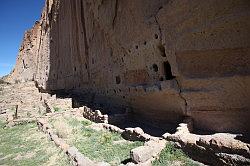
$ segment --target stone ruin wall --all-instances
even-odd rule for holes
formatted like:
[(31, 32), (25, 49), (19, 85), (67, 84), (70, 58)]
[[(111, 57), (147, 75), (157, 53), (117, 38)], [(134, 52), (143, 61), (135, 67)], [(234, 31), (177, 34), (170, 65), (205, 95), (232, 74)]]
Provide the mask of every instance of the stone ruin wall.
[(202, 1), (198, 0), (116, 0), (47, 0), (40, 20), (25, 36), (14, 71), (10, 76), (11, 80), (23, 78), (35, 79), (39, 88), (47, 91), (62, 90), (71, 90), (84, 94), (88, 93), (92, 102), (102, 104), (111, 105), (128, 106), (133, 108), (135, 116), (148, 122), (163, 127), (168, 123), (178, 124), (186, 116), (192, 117), (196, 128), (220, 132), (225, 131), (249, 133), (250, 127), (249, 121), (250, 115), (250, 57), (250, 2), (246, 0), (223, 0), (219, 2), (215, 0)]

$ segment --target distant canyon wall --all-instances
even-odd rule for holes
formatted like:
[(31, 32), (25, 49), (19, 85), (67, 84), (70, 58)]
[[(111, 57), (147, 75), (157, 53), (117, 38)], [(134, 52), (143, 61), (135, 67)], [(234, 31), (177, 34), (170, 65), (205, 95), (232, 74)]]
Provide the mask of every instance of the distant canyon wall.
[(220, 132), (228, 131), (249, 133), (250, 129), (250, 71), (250, 4), (249, 0), (162, 0), (47, 0), (41, 18), (32, 29), (26, 32), (18, 57), (14, 71), (9, 75), (9, 80), (35, 80), (39, 88), (47, 91), (62, 90), (70, 90), (89, 95), (93, 103), (116, 105), (133, 108), (135, 116), (143, 119), (149, 123), (163, 127), (168, 123), (176, 124), (182, 121), (185, 116), (193, 117), (195, 128)]

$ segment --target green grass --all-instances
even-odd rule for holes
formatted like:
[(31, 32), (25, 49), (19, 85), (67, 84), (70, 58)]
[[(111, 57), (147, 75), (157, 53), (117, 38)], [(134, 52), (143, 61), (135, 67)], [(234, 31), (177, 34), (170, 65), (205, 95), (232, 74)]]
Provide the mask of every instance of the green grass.
[(37, 127), (35, 123), (32, 123), (23, 125), (19, 125), (12, 128), (4, 128), (4, 123), (0, 121), (0, 165), (11, 166), (15, 165), (16, 166), (23, 166), (46, 165), (70, 165), (66, 155), (61, 151), (52, 142), (47, 139), (46, 135), (41, 132), (37, 131)]
[(140, 142), (126, 143), (114, 144), (114, 141), (118, 141), (122, 140), (121, 136), (115, 133), (107, 132), (99, 132), (89, 129), (83, 128), (81, 132), (79, 133), (83, 136), (75, 139), (74, 140), (74, 145), (84, 154), (90, 158), (97, 161), (104, 161), (108, 162), (113, 165), (117, 165), (123, 161), (130, 158), (130, 150), (131, 150), (136, 147), (140, 146), (144, 143)]
[[(93, 129), (86, 127), (92, 123), (86, 120), (81, 121), (71, 118), (67, 118), (66, 123), (59, 125), (61, 126), (69, 126), (64, 129), (60, 129), (63, 131), (68, 130), (73, 132), (67, 136), (66, 140), (70, 145), (74, 145), (80, 152), (91, 159), (95, 161), (105, 161), (113, 165), (119, 165), (121, 162), (130, 158), (130, 150), (136, 147), (143, 145), (143, 142), (130, 142), (126, 141), (122, 138), (120, 134), (106, 131), (97, 131)], [(60, 119), (62, 124), (64, 120)], [(116, 144), (115, 141), (120, 141)]]
[(52, 107), (54, 108), (54, 112), (60, 112), (64, 111), (64, 110), (58, 107)]
[(160, 166), (175, 165), (192, 166), (197, 166), (197, 164), (196, 164), (189, 158), (188, 157), (182, 150), (175, 148), (173, 144), (172, 143), (168, 143), (164, 149), (162, 151), (159, 157), (160, 158), (156, 160), (151, 164), (154, 166)]

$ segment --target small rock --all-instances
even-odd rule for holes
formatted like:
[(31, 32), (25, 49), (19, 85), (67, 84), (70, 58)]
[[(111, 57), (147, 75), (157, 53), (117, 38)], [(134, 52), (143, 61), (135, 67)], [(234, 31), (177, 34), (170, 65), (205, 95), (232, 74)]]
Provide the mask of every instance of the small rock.
[(145, 139), (142, 135), (144, 134), (143, 130), (141, 128), (137, 127), (138, 128), (125, 128), (125, 131), (122, 132), (122, 137), (125, 139), (132, 141), (145, 141)]
[(101, 114), (100, 110), (95, 110), (95, 114), (98, 116), (102, 116), (102, 112)]
[(148, 146), (141, 146), (139, 147), (138, 147), (134, 149), (132, 149), (130, 155), (133, 161), (136, 163), (146, 162), (148, 160), (153, 156), (154, 151), (152, 147)]
[(131, 162), (130, 162), (125, 165), (127, 166), (135, 166), (137, 165)]
[(95, 163), (87, 157), (83, 156), (79, 151), (77, 151), (75, 156), (75, 160), (76, 160), (78, 166), (90, 166), (95, 165)]
[(78, 151), (79, 150), (75, 147), (71, 147), (67, 150), (67, 154), (72, 158), (75, 158), (76, 155)]
[(136, 127), (135, 129), (134, 127), (134, 132), (141, 135), (145, 133), (144, 132), (140, 127)]
[(125, 132), (133, 133), (134, 128), (125, 128)]
[(69, 145), (67, 144), (63, 141), (60, 146), (60, 147), (63, 151), (67, 151), (69, 149)]
[(105, 162), (101, 162), (97, 163), (97, 166), (111, 166), (109, 163)]
[(142, 133), (142, 137), (146, 140), (144, 141), (147, 141), (151, 139), (151, 136), (148, 134), (144, 133), (143, 135)]
[(170, 136), (172, 135), (170, 133), (166, 133), (161, 136), (165, 139), (168, 139), (169, 135)]
[(147, 142), (146, 141), (145, 146), (148, 146), (152, 148), (153, 150), (152, 158), (153, 157), (154, 157), (158, 155), (158, 153), (159, 155), (161, 151), (165, 148), (166, 144), (166, 140), (161, 140), (155, 141), (151, 140)]

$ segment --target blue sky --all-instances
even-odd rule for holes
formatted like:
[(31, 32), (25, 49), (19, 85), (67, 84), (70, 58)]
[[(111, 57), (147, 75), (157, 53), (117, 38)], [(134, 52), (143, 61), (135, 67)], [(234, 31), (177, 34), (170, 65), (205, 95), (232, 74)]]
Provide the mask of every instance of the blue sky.
[(1, 0), (0, 3), (0, 76), (8, 74), (12, 69), (15, 65), (19, 47), (21, 44), (25, 30), (29, 29), (34, 25), (35, 21), (40, 19), (41, 12), (45, 2), (45, 0)]

